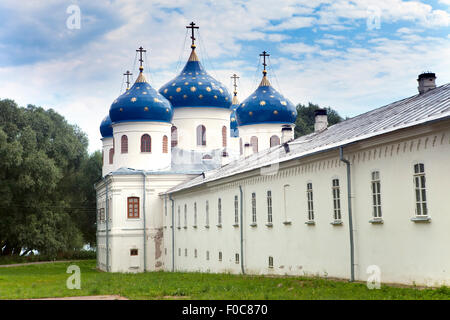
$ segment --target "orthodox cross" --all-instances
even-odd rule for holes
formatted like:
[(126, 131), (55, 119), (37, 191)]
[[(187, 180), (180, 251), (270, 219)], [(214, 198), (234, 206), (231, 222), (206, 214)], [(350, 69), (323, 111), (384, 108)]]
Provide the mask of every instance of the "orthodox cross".
[(234, 93), (235, 97), (237, 94), (237, 82), (236, 84), (237, 79), (241, 78), (235, 74), (232, 74), (234, 75), (230, 78), (233, 79)]
[(122, 74), (125, 75), (127, 77), (127, 81), (126, 82), (127, 86), (126, 90), (130, 89), (129, 88), (130, 82), (130, 76), (133, 74), (128, 70), (127, 69), (126, 73)]
[(140, 53), (140, 58), (139, 60), (140, 64), (140, 68), (139, 68), (142, 73), (143, 69), (143, 53), (144, 53), (148, 50), (143, 49), (142, 45), (140, 48), (135, 51)]
[(267, 66), (266, 61), (266, 57), (267, 57), (271, 56), (265, 51), (264, 50), (262, 54), (259, 55), (263, 57), (263, 64), (264, 68), (263, 73), (265, 75), (267, 74), (266, 67)]
[(194, 42), (196, 39), (194, 35), (194, 29), (199, 29), (199, 27), (194, 25), (196, 24), (193, 22), (192, 22), (188, 25), (190, 26), (186, 26), (187, 29), (191, 29), (191, 37), (190, 37), (192, 41), (191, 48), (195, 48), (195, 46)]

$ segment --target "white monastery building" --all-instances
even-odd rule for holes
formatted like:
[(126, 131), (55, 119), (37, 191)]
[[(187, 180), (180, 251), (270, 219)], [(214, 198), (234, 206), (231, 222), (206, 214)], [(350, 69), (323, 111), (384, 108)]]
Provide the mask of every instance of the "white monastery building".
[(325, 109), (316, 110), (315, 132), (294, 140), (294, 129), (297, 113), (294, 105), (273, 88), (268, 79), (265, 61), (267, 53), (263, 51), (264, 67), (262, 80), (255, 92), (239, 104), (235, 85), (232, 97), (224, 86), (208, 74), (197, 57), (194, 34), (195, 24), (191, 23), (192, 43), (190, 57), (180, 74), (157, 91), (144, 78), (142, 63), (142, 46), (138, 51), (141, 55), (140, 73), (133, 85), (114, 101), (100, 127), (103, 144), (103, 179), (97, 183), (97, 264), (100, 269), (111, 272), (178, 271), (223, 272), (254, 274), (315, 275), (366, 281), (369, 277), (368, 268), (379, 268), (382, 282), (433, 286), (450, 285), (450, 256), (445, 254), (450, 237), (450, 83), (436, 87), (434, 73), (423, 73), (418, 76), (418, 94), (329, 126)]

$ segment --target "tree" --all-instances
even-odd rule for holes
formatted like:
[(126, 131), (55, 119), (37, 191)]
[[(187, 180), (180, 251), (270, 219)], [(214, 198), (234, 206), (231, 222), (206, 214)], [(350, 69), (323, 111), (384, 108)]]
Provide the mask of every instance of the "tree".
[(30, 105), (25, 108), (19, 108), (13, 100), (0, 100), (0, 255), (16, 255), (34, 250), (53, 256), (64, 251), (79, 248), (85, 243), (95, 243), (95, 195), (92, 185), (101, 178), (101, 156), (96, 153), (89, 156), (87, 152), (87, 137), (77, 126), (71, 125), (60, 115), (51, 109), (47, 110)]
[[(314, 121), (315, 123), (314, 115), (314, 111), (320, 108), (319, 105), (309, 102), (308, 106), (300, 104), (296, 105), (297, 112), (297, 116), (295, 126), (295, 138), (314, 132)], [(329, 107), (327, 107), (328, 124), (333, 125), (342, 121), (343, 119), (336, 111)]]

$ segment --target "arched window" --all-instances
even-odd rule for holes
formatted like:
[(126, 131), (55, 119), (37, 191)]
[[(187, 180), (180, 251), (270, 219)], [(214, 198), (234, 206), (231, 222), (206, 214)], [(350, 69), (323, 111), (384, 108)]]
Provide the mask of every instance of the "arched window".
[(162, 147), (163, 153), (168, 153), (168, 138), (165, 134), (163, 137), (162, 143), (163, 143)]
[(197, 145), (202, 146), (206, 146), (206, 129), (204, 125), (199, 125), (197, 128)]
[(243, 153), (243, 142), (241, 137), (239, 140), (240, 151), (240, 155), (244, 154)]
[(274, 135), (270, 137), (270, 147), (277, 146), (275, 145), (280, 145), (280, 138), (276, 135)]
[(171, 129), (171, 146), (172, 148), (177, 146), (178, 142), (178, 135), (177, 128), (176, 126), (172, 126)]
[(111, 148), (109, 151), (109, 164), (113, 164), (114, 150), (114, 148)]
[(151, 152), (151, 137), (147, 134), (143, 134), (141, 138), (141, 152)]
[(222, 129), (222, 143), (223, 147), (226, 147), (227, 145), (227, 130), (226, 126), (223, 126)]
[(128, 139), (126, 135), (122, 135), (121, 140), (121, 153), (128, 153)]
[(252, 147), (253, 151), (253, 153), (257, 153), (258, 151), (258, 138), (256, 136), (252, 136), (250, 140), (250, 143)]

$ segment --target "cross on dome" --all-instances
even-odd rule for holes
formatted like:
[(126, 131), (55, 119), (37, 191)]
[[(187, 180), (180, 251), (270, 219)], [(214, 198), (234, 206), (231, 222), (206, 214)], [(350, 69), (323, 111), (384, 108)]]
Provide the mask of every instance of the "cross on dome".
[(187, 26), (186, 27), (187, 29), (191, 29), (191, 37), (190, 37), (192, 41), (191, 48), (194, 49), (196, 47), (194, 41), (195, 43), (196, 37), (195, 39), (194, 31), (195, 29), (199, 29), (199, 27), (194, 25), (196, 24), (193, 22), (192, 22)]
[(135, 51), (138, 52), (139, 52), (140, 56), (139, 63), (140, 61), (140, 67), (139, 69), (142, 74), (143, 70), (143, 53), (144, 53), (148, 50), (146, 50), (141, 46), (142, 47), (138, 47), (140, 48)]
[(127, 77), (126, 83), (127, 85), (126, 90), (129, 90), (130, 86), (130, 76), (133, 74), (128, 70), (127, 69), (126, 73), (122, 74)]
[(263, 57), (263, 68), (264, 66), (263, 75), (265, 76), (267, 74), (266, 67), (267, 66), (266, 61), (266, 57), (268, 57), (271, 55), (269, 54), (265, 51), (264, 50), (262, 54), (259, 55)]

